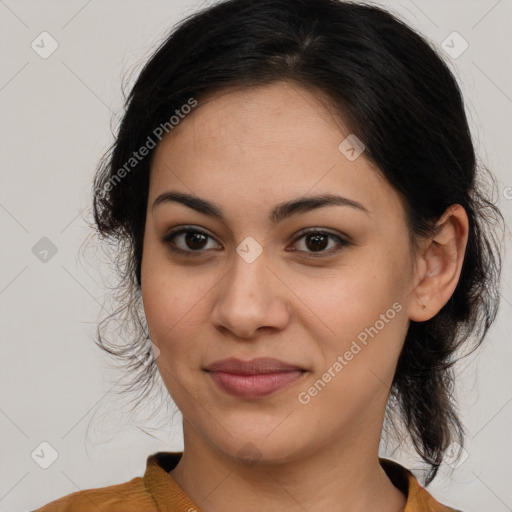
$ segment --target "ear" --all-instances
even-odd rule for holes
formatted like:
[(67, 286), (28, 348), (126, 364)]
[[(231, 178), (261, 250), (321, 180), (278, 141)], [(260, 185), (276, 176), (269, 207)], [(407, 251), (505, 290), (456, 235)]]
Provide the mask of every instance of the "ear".
[(411, 294), (411, 299), (408, 306), (408, 315), (410, 320), (420, 322), (428, 320), (436, 315), (448, 301), (456, 288), (462, 268), (468, 236), (468, 220), (466, 212), (461, 205), (456, 204), (449, 206), (436, 224), (434, 235), (425, 241), (417, 257), (415, 282), (417, 283)]

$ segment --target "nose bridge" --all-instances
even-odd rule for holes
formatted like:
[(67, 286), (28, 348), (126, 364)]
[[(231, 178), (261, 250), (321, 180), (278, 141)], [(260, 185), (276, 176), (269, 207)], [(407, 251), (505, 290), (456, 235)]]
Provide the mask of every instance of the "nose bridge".
[(269, 288), (267, 262), (263, 254), (251, 261), (245, 259), (238, 254), (234, 258), (233, 265), (226, 277), (226, 281), (223, 292), (223, 298), (225, 302), (233, 301), (250, 309), (256, 309), (261, 299), (269, 300), (271, 292)]
[(275, 327), (282, 328), (287, 321), (288, 310), (283, 292), (267, 267), (267, 259), (265, 254), (261, 253), (253, 259), (245, 257), (254, 247), (247, 247), (242, 243), (237, 249), (237, 253), (234, 257), (232, 266), (220, 287), (213, 312), (213, 322), (218, 326), (222, 326), (230, 330), (240, 337), (250, 337), (259, 327)]

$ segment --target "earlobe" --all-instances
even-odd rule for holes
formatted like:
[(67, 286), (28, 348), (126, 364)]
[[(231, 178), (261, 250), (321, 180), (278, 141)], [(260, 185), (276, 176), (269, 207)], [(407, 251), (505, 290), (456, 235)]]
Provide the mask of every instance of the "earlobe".
[(420, 322), (428, 320), (436, 315), (451, 297), (457, 285), (461, 272), (468, 236), (468, 219), (464, 208), (457, 204), (449, 207), (437, 222), (433, 236), (426, 240), (418, 259), (416, 278), (417, 283), (411, 294), (408, 315), (410, 320)]

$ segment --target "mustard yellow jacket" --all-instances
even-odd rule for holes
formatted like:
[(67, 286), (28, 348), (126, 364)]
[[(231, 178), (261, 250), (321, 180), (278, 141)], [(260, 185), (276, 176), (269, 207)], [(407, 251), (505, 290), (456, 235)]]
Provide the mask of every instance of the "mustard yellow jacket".
[[(146, 470), (143, 477), (136, 477), (126, 483), (100, 488), (84, 490), (73, 493), (56, 500), (33, 512), (200, 512), (199, 506), (195, 505), (174, 480), (169, 473), (179, 462), (182, 452), (157, 452), (147, 458)], [(382, 466), (394, 484), (406, 494), (407, 502), (403, 512), (460, 512), (439, 503), (422, 487), (412, 473), (397, 463), (386, 459), (380, 459)]]

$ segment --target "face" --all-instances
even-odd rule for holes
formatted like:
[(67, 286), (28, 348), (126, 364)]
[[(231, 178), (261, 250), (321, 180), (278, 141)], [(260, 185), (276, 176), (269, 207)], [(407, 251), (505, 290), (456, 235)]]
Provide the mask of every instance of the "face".
[[(280, 83), (242, 90), (229, 89), (202, 102), (157, 146), (152, 163), (142, 262), (142, 297), (151, 340), (161, 351), (156, 363), (169, 393), (184, 416), (185, 437), (232, 457), (247, 458), (247, 451), (257, 452), (253, 457), (271, 461), (291, 461), (322, 449), (336, 450), (351, 449), (377, 450), (385, 403), (409, 321), (406, 312), (413, 281), (411, 254), (404, 210), (397, 193), (363, 154), (358, 157), (341, 143), (349, 134), (316, 94), (292, 83)], [(224, 366), (213, 364), (230, 358), (238, 360)]]

